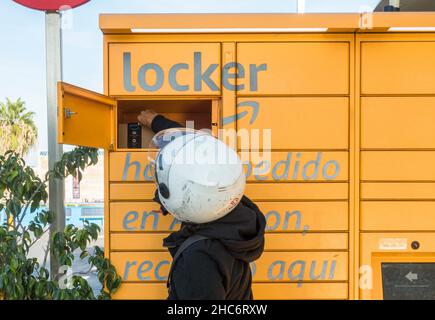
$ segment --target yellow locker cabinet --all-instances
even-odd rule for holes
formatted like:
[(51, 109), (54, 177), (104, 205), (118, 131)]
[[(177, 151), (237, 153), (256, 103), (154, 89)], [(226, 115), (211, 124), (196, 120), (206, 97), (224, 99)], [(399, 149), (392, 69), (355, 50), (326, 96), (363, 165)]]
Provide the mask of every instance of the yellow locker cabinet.
[(59, 143), (105, 148), (105, 252), (117, 268), (123, 280), (120, 290), (115, 294), (115, 299), (164, 299), (167, 295), (165, 283), (171, 261), (168, 253), (162, 246), (162, 239), (181, 225), (171, 217), (160, 215), (152, 199), (155, 191), (147, 155), (151, 132), (134, 127), (139, 111), (150, 108), (180, 122), (192, 121), (197, 129), (209, 129), (217, 136), (220, 129), (228, 129), (221, 138), (237, 150), (242, 158), (247, 179), (246, 194), (256, 202), (264, 213), (267, 223), (265, 251), (262, 257), (251, 265), (254, 297), (258, 299), (382, 299), (430, 296), (434, 288), (413, 293), (399, 288), (419, 287), (434, 267), (435, 207), (435, 65), (435, 34), (430, 32), (393, 32), (389, 27), (433, 27), (435, 13), (373, 13), (369, 22), (363, 14), (230, 14), (100, 15), (100, 27), (104, 35), (104, 95), (59, 82), (58, 99)]
[(357, 35), (357, 47), (359, 52), (360, 74), (359, 106), (360, 112), (360, 142), (359, 165), (360, 192), (358, 229), (359, 253), (359, 298), (364, 299), (435, 299), (435, 283), (432, 283), (435, 258), (435, 250), (433, 243), (435, 233), (434, 216), (435, 190), (434, 186), (435, 174), (433, 169), (435, 144), (433, 120), (435, 119), (435, 91), (434, 62), (429, 57), (435, 54), (434, 34), (397, 34), (379, 33)]

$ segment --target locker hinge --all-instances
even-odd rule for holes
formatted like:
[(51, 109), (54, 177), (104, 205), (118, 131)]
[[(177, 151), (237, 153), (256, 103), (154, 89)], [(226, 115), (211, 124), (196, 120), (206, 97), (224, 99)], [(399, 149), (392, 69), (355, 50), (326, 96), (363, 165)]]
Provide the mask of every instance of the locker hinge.
[(71, 110), (70, 108), (66, 107), (64, 109), (64, 114), (66, 119), (70, 119), (73, 115), (79, 114), (78, 113)]

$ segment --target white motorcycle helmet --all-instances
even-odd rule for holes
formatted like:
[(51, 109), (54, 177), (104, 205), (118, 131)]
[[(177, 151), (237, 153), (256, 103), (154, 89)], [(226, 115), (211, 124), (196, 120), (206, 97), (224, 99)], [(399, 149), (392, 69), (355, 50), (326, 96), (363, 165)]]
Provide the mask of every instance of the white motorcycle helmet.
[(236, 152), (225, 144), (211, 135), (207, 132), (184, 128), (172, 128), (157, 133), (152, 140), (150, 147), (160, 149), (155, 156), (149, 156), (155, 167), (154, 173), (160, 201), (167, 211), (180, 221), (199, 224), (214, 221), (228, 214), (240, 201), (244, 193), (245, 181), (245, 176), (240, 158)]

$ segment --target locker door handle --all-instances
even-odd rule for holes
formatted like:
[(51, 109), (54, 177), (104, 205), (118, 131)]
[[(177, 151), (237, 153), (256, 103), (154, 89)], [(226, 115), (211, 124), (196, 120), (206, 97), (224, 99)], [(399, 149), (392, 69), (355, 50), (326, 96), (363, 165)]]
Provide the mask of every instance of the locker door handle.
[(79, 113), (75, 112), (68, 108), (64, 108), (65, 114), (65, 118), (67, 119), (72, 118), (70, 117)]

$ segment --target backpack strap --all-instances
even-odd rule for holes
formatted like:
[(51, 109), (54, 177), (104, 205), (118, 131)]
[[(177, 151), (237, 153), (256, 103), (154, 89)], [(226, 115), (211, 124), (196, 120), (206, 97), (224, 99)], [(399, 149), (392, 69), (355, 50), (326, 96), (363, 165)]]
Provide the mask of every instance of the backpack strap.
[(195, 243), (199, 241), (209, 239), (206, 237), (198, 234), (194, 234), (186, 239), (179, 247), (174, 256), (173, 259), (170, 269), (167, 281), (167, 287), (170, 291), (170, 282), (172, 277), (172, 273), (176, 262), (182, 253), (190, 246)]

